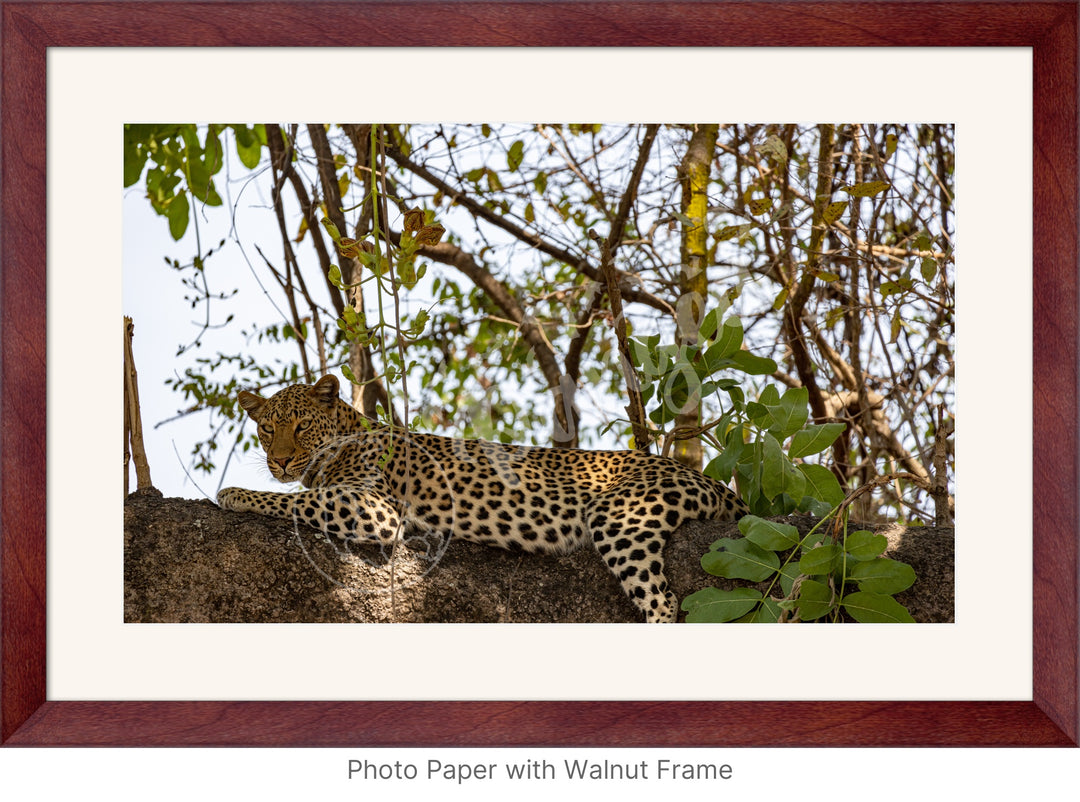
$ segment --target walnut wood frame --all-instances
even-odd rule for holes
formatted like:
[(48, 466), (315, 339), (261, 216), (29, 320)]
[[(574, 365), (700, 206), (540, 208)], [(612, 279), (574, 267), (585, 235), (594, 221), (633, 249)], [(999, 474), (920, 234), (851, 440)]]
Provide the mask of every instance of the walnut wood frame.
[[(0, 741), (8, 745), (522, 746), (531, 745), (677, 746), (726, 745), (1076, 745), (1078, 741), (1077, 334), (1077, 3), (1056, 3), (527, 3), (430, 2), (426, 3), (2, 3), (2, 237), (0, 383), (2, 391), (0, 547)], [(1034, 506), (1034, 682), (1032, 702), (51, 702), (46, 699), (46, 470), (45, 455), (46, 325), (46, 48), (52, 46), (347, 46), (359, 41), (414, 46), (1008, 46), (1034, 49), (1034, 483), (1040, 494)]]

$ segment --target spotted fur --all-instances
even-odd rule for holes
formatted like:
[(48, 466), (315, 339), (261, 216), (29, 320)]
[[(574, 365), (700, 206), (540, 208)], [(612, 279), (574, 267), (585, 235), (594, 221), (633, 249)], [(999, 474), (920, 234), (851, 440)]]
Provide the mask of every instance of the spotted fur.
[(327, 375), (314, 385), (287, 386), (267, 400), (245, 390), (237, 401), (256, 423), (270, 472), (281, 482), (299, 482), (308, 489), (290, 494), (227, 488), (218, 493), (221, 508), (299, 520), (343, 540), (391, 543), (405, 524), (475, 542), (509, 549), (563, 554), (590, 542), (648, 622), (670, 622), (676, 618), (677, 601), (665, 580), (663, 550), (671, 533), (686, 519), (734, 520), (747, 512), (746, 506), (729, 488), (673, 460), (639, 451), (590, 451), (518, 446), (375, 428), (340, 398), (337, 378)]

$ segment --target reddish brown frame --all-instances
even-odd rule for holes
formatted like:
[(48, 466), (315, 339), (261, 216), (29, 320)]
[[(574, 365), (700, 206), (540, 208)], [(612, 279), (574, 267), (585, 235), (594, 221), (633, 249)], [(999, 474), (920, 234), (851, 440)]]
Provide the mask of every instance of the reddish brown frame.
[[(0, 550), (0, 741), (8, 745), (526, 746), (533, 745), (686, 746), (717, 745), (1076, 745), (1078, 741), (1077, 334), (1077, 3), (1057, 3), (661, 3), (223, 3), (2, 3), (3, 38), (0, 319), (0, 386), (2, 390)], [(45, 469), (46, 310), (45, 191), (46, 48), (53, 46), (348, 46), (359, 42), (414, 46), (842, 46), (1029, 47), (1034, 55), (1034, 479), (1039, 494), (1035, 505), (1033, 702), (1004, 702), (49, 702), (45, 693)], [(1002, 203), (1011, 193), (1002, 175)]]

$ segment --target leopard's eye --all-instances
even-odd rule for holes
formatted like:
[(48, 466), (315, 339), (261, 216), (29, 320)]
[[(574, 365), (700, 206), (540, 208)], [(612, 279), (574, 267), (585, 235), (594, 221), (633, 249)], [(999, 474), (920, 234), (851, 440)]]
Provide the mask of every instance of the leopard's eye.
[(309, 428), (311, 424), (310, 419), (301, 419), (297, 424), (295, 428), (295, 432), (299, 433)]
[(260, 424), (258, 428), (260, 435), (268, 437), (273, 434), (273, 429), (272, 425), (268, 423), (263, 423), (265, 424)]

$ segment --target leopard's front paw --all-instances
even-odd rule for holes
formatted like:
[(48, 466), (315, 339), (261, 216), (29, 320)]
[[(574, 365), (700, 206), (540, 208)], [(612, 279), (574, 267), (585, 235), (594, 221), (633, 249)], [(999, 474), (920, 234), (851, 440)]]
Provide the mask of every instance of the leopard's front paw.
[(251, 506), (248, 502), (248, 492), (240, 488), (231, 487), (222, 489), (217, 496), (217, 503), (222, 509), (241, 512), (250, 510)]

